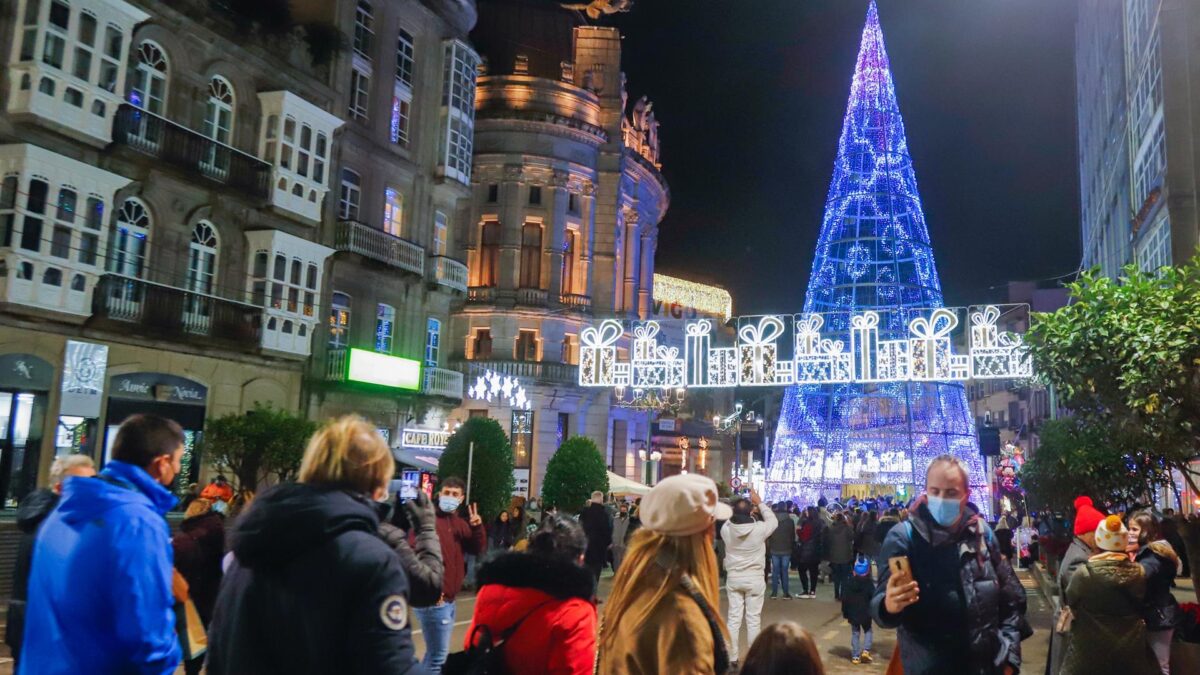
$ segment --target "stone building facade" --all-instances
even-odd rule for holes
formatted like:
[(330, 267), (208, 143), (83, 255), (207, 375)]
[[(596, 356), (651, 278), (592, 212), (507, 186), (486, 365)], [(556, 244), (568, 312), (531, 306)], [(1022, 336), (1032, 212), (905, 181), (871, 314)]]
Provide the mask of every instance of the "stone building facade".
[[(198, 0), (19, 0), (7, 6), (0, 23), (6, 42), (3, 109), (0, 113), (0, 362), (0, 492), (7, 505), (43, 480), (55, 453), (85, 451), (103, 462), (112, 430), (128, 413), (151, 410), (174, 418), (188, 430), (189, 446), (200, 439), (206, 418), (248, 411), (257, 403), (320, 416), (348, 410), (400, 409), (421, 412), (429, 401), (451, 404), (461, 398), (461, 376), (430, 367), (414, 390), (336, 388), (329, 365), (330, 320), (345, 308), (347, 323), (332, 326), (350, 345), (424, 359), (429, 317), (448, 323), (450, 303), (465, 292), (465, 268), (457, 258), (456, 223), (464, 217), (470, 170), (470, 106), (475, 54), (463, 40), (476, 17), (470, 0), (292, 2), (272, 16), (280, 25), (264, 26), (236, 7)], [(394, 309), (390, 343), (377, 350), (374, 317), (383, 303)], [(200, 479), (204, 458), (189, 452), (187, 479)], [(352, 41), (344, 54), (329, 37), (339, 32)], [(376, 419), (383, 430), (397, 426), (398, 413)], [(334, 290), (354, 298), (349, 307), (336, 306)], [(363, 12), (373, 20), (373, 36), (362, 36)]]
[[(445, 0), (344, 1), (335, 3), (313, 2), (302, 5), (305, 15), (345, 27), (351, 48), (336, 55), (332, 65), (338, 111), (347, 119), (339, 138), (339, 160), (335, 169), (336, 193), (322, 240), (335, 250), (323, 302), (329, 327), (315, 343), (307, 412), (316, 420), (353, 411), (372, 420), (397, 448), (403, 446), (403, 428), (440, 428), (463, 396), (463, 373), (447, 367), (451, 307), (465, 297), (467, 282), (460, 231), (469, 214), (475, 79), (479, 59), (465, 38), (476, 19), (474, 3)], [(422, 376), (415, 389), (399, 389), (355, 382), (346, 368), (350, 348), (419, 361)]]
[(586, 24), (580, 13), (526, 0), (486, 0), (479, 3), (480, 20), (471, 38), (481, 56), (476, 105), (474, 162), (470, 209), (460, 228), (468, 269), (468, 291), (462, 307), (452, 318), (451, 356), (470, 384), (489, 371), (521, 379), (533, 403), (529, 414), (502, 403), (467, 399), (455, 416), (489, 415), (511, 432), (520, 482), (536, 494), (547, 463), (566, 437), (580, 435), (594, 439), (620, 474), (638, 475), (629, 462), (635, 440), (648, 438), (649, 414), (612, 405), (609, 391), (577, 387), (581, 329), (604, 317), (634, 320), (650, 318), (657, 228), (669, 205), (669, 192), (658, 163), (657, 124), (645, 100), (629, 105), (621, 66), (620, 34), (615, 28)]

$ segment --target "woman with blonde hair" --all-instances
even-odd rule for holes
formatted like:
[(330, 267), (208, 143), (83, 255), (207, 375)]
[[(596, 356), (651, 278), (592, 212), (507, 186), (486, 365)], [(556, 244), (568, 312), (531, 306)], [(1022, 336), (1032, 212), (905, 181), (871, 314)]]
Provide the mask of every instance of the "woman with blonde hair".
[(297, 483), (277, 485), (262, 491), (239, 519), (231, 534), (233, 559), (220, 590), (209, 635), (208, 673), (302, 674), (379, 672), (398, 673), (419, 672), (408, 624), (408, 582), (396, 553), (376, 534), (379, 523), (375, 503), (384, 500), (395, 468), (390, 449), (374, 427), (355, 415), (331, 420), (312, 437), (305, 451)]
[(664, 479), (643, 498), (640, 511), (642, 527), (632, 535), (628, 550), (615, 578), (612, 592), (604, 606), (599, 638), (598, 672), (608, 675), (638, 675), (655, 673), (724, 674), (728, 669), (728, 631), (719, 617), (718, 568), (713, 546), (715, 521), (728, 519), (732, 513), (729, 505), (719, 502), (716, 485), (710, 479), (694, 474), (684, 474)]

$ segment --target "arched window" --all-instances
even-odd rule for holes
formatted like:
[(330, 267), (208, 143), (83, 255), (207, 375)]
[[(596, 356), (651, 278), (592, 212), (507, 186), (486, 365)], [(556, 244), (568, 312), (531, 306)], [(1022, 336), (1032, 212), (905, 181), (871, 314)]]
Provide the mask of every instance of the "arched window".
[(563, 247), (561, 278), (561, 294), (575, 294), (575, 270), (577, 262), (577, 240), (579, 235), (576, 230), (568, 229), (565, 233), (565, 239)]
[(530, 288), (535, 289), (541, 287), (542, 229), (541, 224), (534, 222), (526, 222), (522, 228), (520, 256), (520, 288)]
[(231, 84), (224, 77), (216, 76), (209, 81), (209, 96), (207, 101), (204, 128), (205, 135), (224, 144), (230, 144), (235, 101), (234, 92)]
[(167, 95), (168, 75), (168, 61), (162, 48), (152, 41), (143, 41), (136, 50), (137, 62), (130, 94), (130, 102), (156, 115), (165, 116), (165, 103)]
[(200, 221), (193, 230), (189, 250), (189, 263), (187, 277), (187, 290), (207, 295), (211, 295), (214, 289), (217, 258), (219, 245), (217, 233), (215, 228), (209, 221)]
[(143, 278), (146, 263), (147, 243), (150, 226), (150, 217), (144, 205), (140, 200), (129, 198), (124, 201), (117, 213), (117, 218), (110, 237), (107, 270), (111, 273), (139, 279)]
[[(233, 88), (225, 78), (216, 75), (210, 81), (204, 121), (204, 135), (225, 146), (231, 146), (235, 99)], [(208, 149), (205, 168), (222, 179), (227, 175), (230, 163), (229, 151), (213, 143)]]
[(485, 221), (481, 228), (480, 264), (479, 269), (478, 286), (493, 287), (497, 286), (500, 239), (500, 223), (496, 221)]
[(62, 285), (62, 272), (59, 268), (49, 267), (44, 272), (42, 282), (46, 285), (58, 287)]

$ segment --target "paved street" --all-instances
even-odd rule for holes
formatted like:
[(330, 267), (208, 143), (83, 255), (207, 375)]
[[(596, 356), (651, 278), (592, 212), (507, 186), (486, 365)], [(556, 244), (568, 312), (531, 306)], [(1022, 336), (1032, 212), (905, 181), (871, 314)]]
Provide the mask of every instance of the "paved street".
[[(850, 663), (849, 628), (841, 618), (840, 605), (832, 599), (832, 585), (821, 584), (817, 599), (767, 600), (764, 608), (763, 625), (789, 620), (798, 622), (816, 636), (829, 675), (848, 673), (883, 673), (886, 668), (886, 657), (891, 654), (895, 638), (895, 632), (876, 628), (874, 653), (883, 657), (871, 665), (854, 665)], [(1029, 616), (1036, 634), (1022, 645), (1026, 666), (1023, 672), (1038, 673), (1043, 672), (1048, 646), (1048, 632), (1052, 623), (1047, 604), (1037, 591), (1033, 580), (1022, 571), (1022, 580), (1029, 592)], [(459, 597), (455, 629), (451, 643), (457, 650), (463, 643), (474, 605), (474, 594)], [(7, 646), (0, 645), (0, 675), (12, 675), (13, 669)], [(612, 578), (608, 572), (601, 580), (600, 597), (606, 598), (611, 588)], [(415, 638), (419, 654), (424, 654), (424, 644), (419, 626), (415, 626)], [(748, 648), (743, 629), (740, 648), (743, 655)], [(792, 575), (793, 590), (799, 588), (799, 581)], [(722, 596), (722, 617), (726, 611), (725, 600)], [(0, 620), (0, 634), (4, 630)]]
[[(809, 600), (767, 600), (764, 607), (763, 626), (780, 621), (789, 620), (797, 622), (811, 632), (817, 640), (829, 675), (844, 673), (883, 673), (886, 669), (886, 656), (890, 656), (895, 640), (895, 632), (876, 628), (874, 653), (885, 656), (872, 665), (855, 665), (850, 663), (849, 628), (841, 617), (840, 604), (834, 601), (831, 584), (822, 584), (818, 590), (818, 598)], [(1036, 585), (1027, 573), (1021, 572), (1022, 580), (1029, 594), (1029, 617), (1036, 631), (1034, 636), (1023, 643), (1023, 654), (1026, 665), (1023, 672), (1040, 673), (1044, 670), (1048, 647), (1048, 632), (1051, 626), (1051, 618), (1048, 606), (1036, 589)], [(470, 595), (458, 599), (457, 619), (451, 643), (456, 651), (463, 644), (475, 597)], [(607, 597), (612, 580), (608, 572), (601, 580), (600, 598)], [(743, 655), (748, 648), (743, 628), (740, 649)], [(418, 651), (423, 654), (424, 644), (418, 631), (417, 637)], [(793, 591), (799, 588), (799, 581), (793, 573), (791, 582)], [(725, 615), (727, 607), (722, 596), (721, 613)]]

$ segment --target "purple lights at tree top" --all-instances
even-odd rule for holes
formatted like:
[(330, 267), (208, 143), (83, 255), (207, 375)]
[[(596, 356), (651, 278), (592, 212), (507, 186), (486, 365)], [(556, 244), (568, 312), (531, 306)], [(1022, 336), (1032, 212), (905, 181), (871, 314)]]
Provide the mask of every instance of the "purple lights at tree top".
[[(874, 0), (869, 6), (803, 311), (823, 314), (829, 331), (848, 333), (850, 314), (873, 309), (881, 313), (880, 339), (903, 339), (911, 309), (941, 307), (943, 298)], [(932, 457), (948, 452), (961, 458), (970, 469), (975, 492), (987, 485), (970, 412), (962, 385), (937, 382), (793, 386), (785, 394), (767, 478), (768, 499), (815, 499), (818, 492), (830, 497), (841, 494), (844, 485), (923, 486), (925, 468)]]

